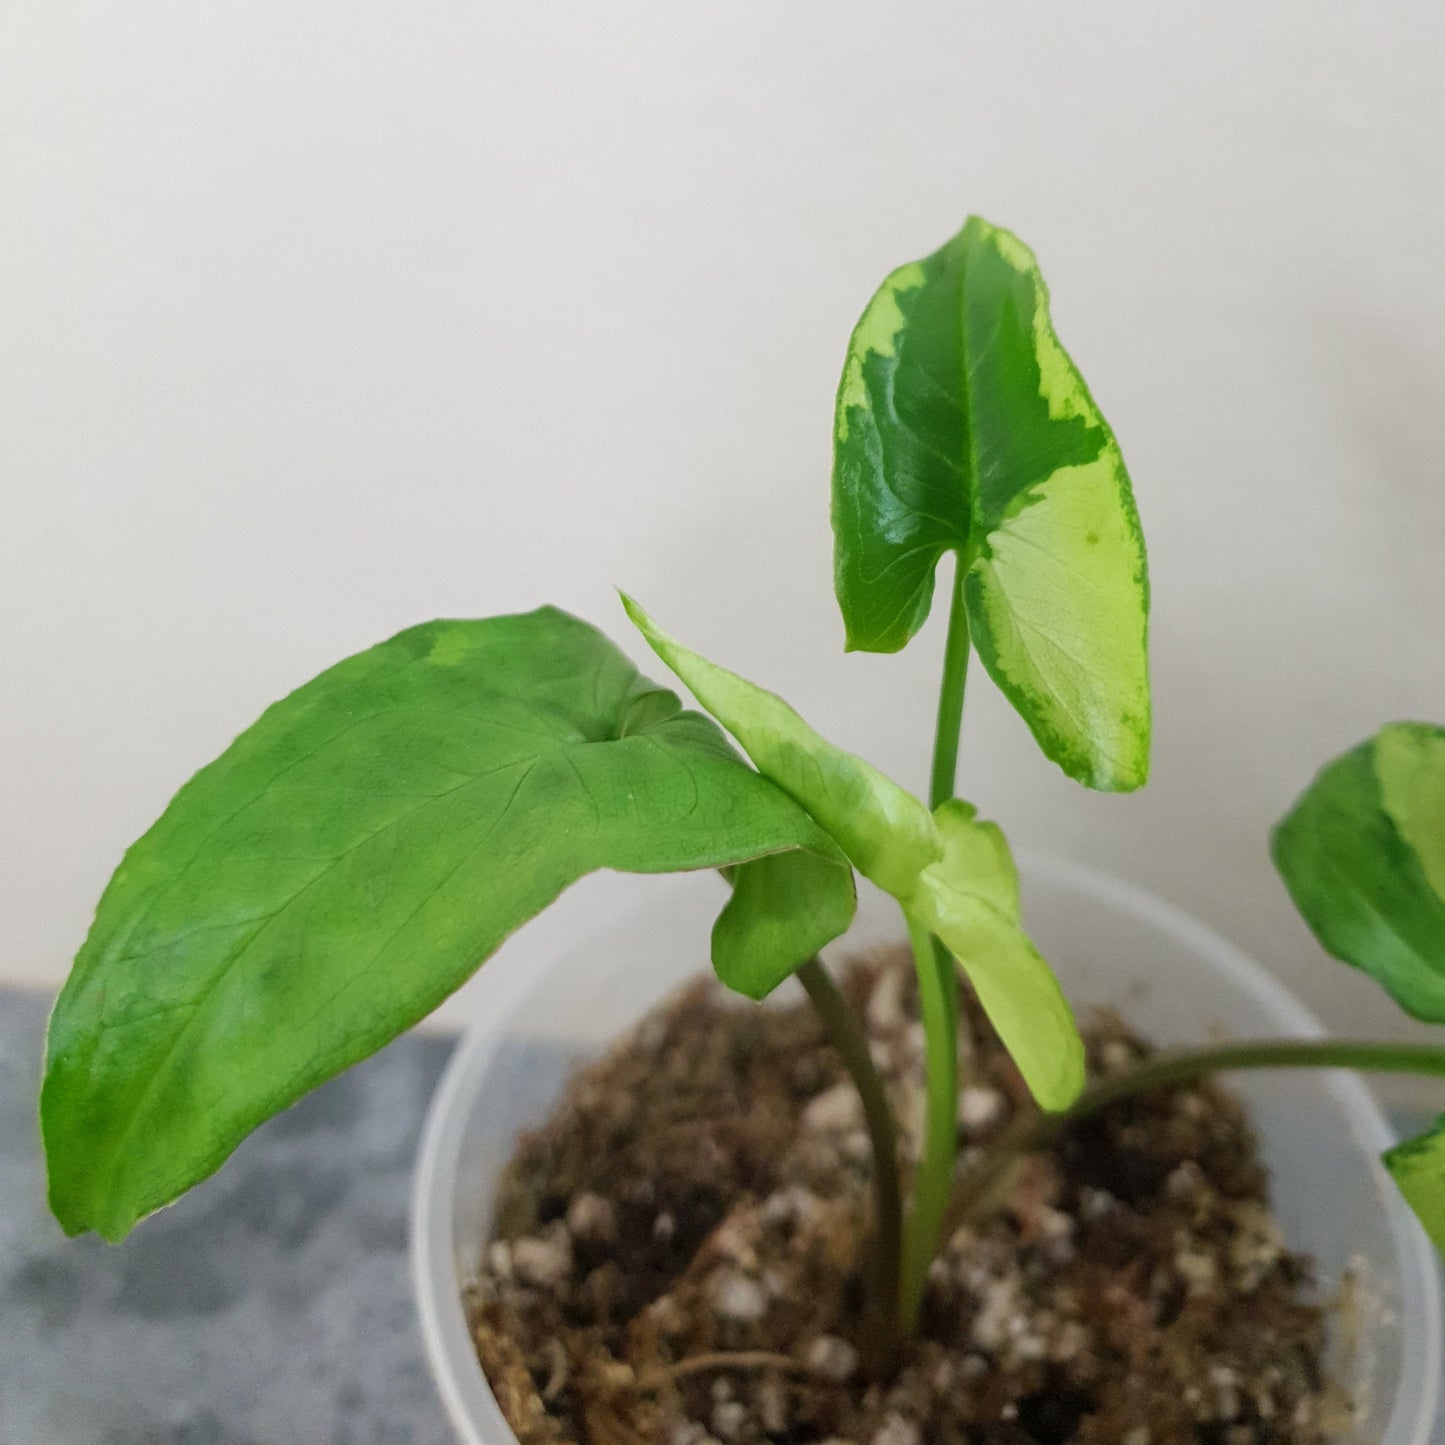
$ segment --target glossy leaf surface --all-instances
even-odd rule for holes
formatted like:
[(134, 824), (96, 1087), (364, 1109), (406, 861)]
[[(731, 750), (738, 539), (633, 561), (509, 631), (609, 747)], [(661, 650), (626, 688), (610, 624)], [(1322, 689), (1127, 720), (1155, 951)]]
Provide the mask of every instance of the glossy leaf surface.
[(1430, 1130), (1395, 1147), (1384, 1154), (1383, 1160), (1402, 1195), (1415, 1213), (1438, 1251), (1445, 1256), (1445, 1115)]
[(723, 963), (759, 993), (847, 926), (853, 909), (852, 873), (829, 837), (785, 794), (740, 760), (714, 723), (645, 679), (596, 629), (551, 608), (522, 616), (422, 625), (338, 664), (277, 704), (186, 786), (118, 868), (51, 1020), (41, 1110), (54, 1212), (71, 1233), (93, 1227), (110, 1239), (214, 1170), (254, 1125), (418, 1021), (467, 978), (506, 937), (580, 876), (602, 867), (645, 873), (742, 864), (719, 926)]
[(1445, 828), (1445, 729), (1418, 723), (1395, 723), (1324, 767), (1272, 835), (1272, 855), (1297, 908), (1327, 951), (1373, 976), (1412, 1016), (1445, 1023), (1445, 895), (1438, 891)]
[(1033, 254), (1015, 236), (976, 217), (938, 252), (892, 273), (875, 294), (852, 336), (837, 400), (833, 484), (836, 589), (851, 650), (894, 651), (904, 646), (929, 615), (937, 564), (946, 551), (958, 554), (972, 639), (987, 670), (1031, 728), (1044, 752), (1074, 778), (1094, 788), (1127, 791), (1147, 778), (1150, 726), (1147, 656), (1148, 581), (1143, 540), (1128, 476), (1114, 436), (1052, 328), (1047, 291)]
[(1049, 967), (1033, 947), (1020, 925), (1017, 874), (1000, 829), (977, 819), (971, 806), (955, 800), (930, 815), (922, 803), (862, 760), (826, 742), (781, 698), (702, 658), (662, 631), (634, 601), (624, 598), (627, 611), (649, 642), (705, 706), (737, 739), (762, 772), (797, 800), (834, 838), (859, 871), (895, 897), (949, 948), (971, 979), (983, 1005), (1043, 1108), (1060, 1109), (1073, 1101), (1083, 1084), (1083, 1049), (1069, 1007)]

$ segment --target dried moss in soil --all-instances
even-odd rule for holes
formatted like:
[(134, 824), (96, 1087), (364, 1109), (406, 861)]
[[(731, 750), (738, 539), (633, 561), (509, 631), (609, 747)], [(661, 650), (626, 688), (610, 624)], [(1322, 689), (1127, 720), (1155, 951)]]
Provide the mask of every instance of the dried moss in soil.
[[(1325, 1316), (1312, 1291), (1310, 1261), (1285, 1249), (1267, 1205), (1265, 1173), (1240, 1103), (1213, 1083), (1174, 1089), (1118, 1106), (1070, 1130), (1051, 1153), (1025, 1160), (994, 1209), (951, 1237), (931, 1270), (921, 1330), (887, 1379), (867, 1379), (862, 1245), (869, 1227), (871, 1158), (856, 1099), (810, 1008), (744, 1006), (702, 981), (667, 1003), (576, 1077), (548, 1123), (522, 1140), (499, 1195), (494, 1237), (467, 1301), (479, 1358), (522, 1445), (756, 1445), (1067, 1445), (1316, 1445), (1343, 1419), (1321, 1371)], [(905, 1160), (915, 1159), (922, 1122), (922, 1039), (907, 958), (893, 953), (854, 964), (844, 985), (863, 1015), (901, 1125)], [(1020, 1078), (969, 997), (962, 1002), (972, 1045), (959, 1107), (963, 1165), (1028, 1103)], [(1115, 1018), (1103, 1016), (1086, 1031), (1092, 1072), (1118, 1071), (1150, 1051)]]

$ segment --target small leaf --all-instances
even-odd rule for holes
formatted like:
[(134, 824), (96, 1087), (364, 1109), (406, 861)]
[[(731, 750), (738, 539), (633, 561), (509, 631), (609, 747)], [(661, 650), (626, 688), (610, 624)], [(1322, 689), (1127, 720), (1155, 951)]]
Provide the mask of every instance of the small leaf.
[(1084, 1048), (1071, 1010), (1054, 975), (1020, 926), (1017, 872), (1000, 829), (992, 823), (977, 821), (973, 807), (956, 800), (942, 805), (935, 815), (946, 848), (942, 859), (923, 871), (921, 887), (911, 906), (934, 935), (951, 951), (970, 979), (987, 1014), (1039, 1104), (1047, 1110), (1064, 1110), (1076, 1099), (1084, 1084)]
[(829, 833), (861, 873), (893, 896), (906, 900), (916, 886), (920, 871), (941, 855), (941, 845), (927, 807), (866, 762), (828, 743), (781, 698), (710, 662), (662, 631), (632, 598), (621, 598), (629, 616), (658, 655), (683, 681), (702, 705), (735, 737), (762, 774), (782, 788)]
[(827, 942), (843, 934), (852, 922), (856, 902), (851, 869), (839, 866), (841, 854), (794, 850), (760, 857), (729, 870), (734, 885), (732, 897), (719, 915), (712, 933), (712, 960), (718, 976), (726, 986), (752, 999), (762, 999)]
[(580, 876), (603, 867), (645, 873), (735, 865), (736, 893), (719, 923), (722, 963), (758, 993), (845, 928), (852, 913), (852, 873), (830, 838), (784, 793), (743, 763), (714, 724), (647, 680), (596, 629), (551, 608), (522, 616), (422, 625), (338, 664), (277, 704), (186, 786), (118, 868), (51, 1019), (41, 1111), (53, 1210), (69, 1232), (93, 1228), (112, 1239), (213, 1171), (254, 1126), (425, 1016), (513, 932)]
[(837, 399), (833, 488), (836, 588), (851, 650), (898, 651), (929, 615), (937, 563), (946, 551), (958, 553), (972, 638), (986, 669), (1030, 726), (1046, 755), (1087, 786), (1110, 790), (1136, 789), (1147, 778), (1150, 722), (1147, 658), (1148, 583), (1143, 541), (1127, 471), (1112, 433), (1051, 326), (1047, 291), (1033, 254), (1010, 233), (975, 217), (941, 250), (888, 276), (853, 333)]
[(1273, 858), (1297, 908), (1326, 950), (1372, 976), (1413, 1016), (1445, 1023), (1445, 899), (1432, 883), (1440, 876), (1441, 850), (1445, 848), (1445, 730), (1418, 723), (1397, 723), (1326, 765), (1272, 833)]
[(1392, 1148), (1383, 1155), (1383, 1161), (1403, 1196), (1420, 1221), (1438, 1251), (1445, 1255), (1445, 1116), (1441, 1116), (1429, 1130)]

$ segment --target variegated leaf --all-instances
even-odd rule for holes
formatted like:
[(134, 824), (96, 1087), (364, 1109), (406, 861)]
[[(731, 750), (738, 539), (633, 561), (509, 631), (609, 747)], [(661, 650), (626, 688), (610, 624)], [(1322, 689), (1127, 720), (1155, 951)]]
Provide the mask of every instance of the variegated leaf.
[(906, 644), (929, 614), (937, 564), (946, 551), (958, 554), (973, 645), (990, 674), (1029, 725), (1045, 753), (1073, 777), (1096, 789), (1129, 790), (1147, 778), (1150, 730), (1147, 648), (1148, 583), (1144, 544), (1129, 479), (1116, 440), (1052, 327), (1048, 293), (1033, 254), (1012, 234), (975, 217), (938, 252), (890, 274), (853, 333), (837, 400), (833, 486), (835, 583), (850, 648), (893, 652)]

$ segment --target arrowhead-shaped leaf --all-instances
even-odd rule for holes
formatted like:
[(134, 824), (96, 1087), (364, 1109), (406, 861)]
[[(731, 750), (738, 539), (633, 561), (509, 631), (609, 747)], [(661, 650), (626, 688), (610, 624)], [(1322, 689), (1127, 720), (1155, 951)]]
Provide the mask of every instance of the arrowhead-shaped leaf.
[(1445, 1023), (1445, 769), (1445, 729), (1418, 723), (1395, 723), (1324, 767), (1272, 835), (1274, 861), (1300, 913), (1327, 951), (1374, 977), (1412, 1016)]
[(972, 806), (955, 799), (942, 805), (934, 815), (944, 843), (944, 856), (925, 870), (911, 907), (956, 958), (972, 982), (983, 1007), (1041, 1107), (1050, 1110), (1065, 1110), (1077, 1097), (1085, 1082), (1085, 1055), (1074, 1017), (1053, 973), (1021, 927), (1017, 872), (1001, 831), (992, 823), (979, 821)]
[(597, 630), (556, 610), (417, 627), (333, 667), (276, 705), (186, 786), (118, 868), (51, 1019), (41, 1113), (54, 1211), (69, 1232), (93, 1228), (112, 1240), (215, 1169), (253, 1126), (423, 1018), (516, 929), (580, 876), (600, 868), (650, 872), (742, 865), (718, 927), (720, 964), (758, 994), (848, 926), (853, 910), (852, 872), (830, 838), (785, 794), (739, 759), (715, 725), (645, 679)]
[(968, 973), (983, 1006), (1043, 1108), (1063, 1109), (1076, 1097), (1083, 1082), (1083, 1046), (1059, 984), (1020, 926), (1017, 873), (1000, 829), (976, 819), (972, 806), (955, 799), (930, 816), (924, 804), (863, 761), (825, 741), (784, 700), (699, 656), (662, 631), (632, 599), (623, 598), (629, 614), (657, 652), (740, 743), (762, 773), (783, 788), (829, 832), (860, 872), (891, 894), (945, 944)]
[(1430, 1130), (1395, 1147), (1384, 1154), (1383, 1160), (1401, 1193), (1417, 1216), (1438, 1251), (1445, 1255), (1445, 1115)]
[(1052, 328), (1046, 287), (1033, 255), (1015, 236), (976, 217), (939, 251), (888, 276), (853, 333), (837, 399), (833, 488), (836, 588), (851, 650), (898, 651), (929, 615), (937, 564), (945, 551), (958, 553), (973, 644), (991, 676), (1027, 722), (1045, 753), (1078, 781), (1107, 791), (1137, 788), (1147, 778), (1150, 726), (1147, 656), (1148, 587), (1144, 545), (1127, 473), (1113, 434)]

